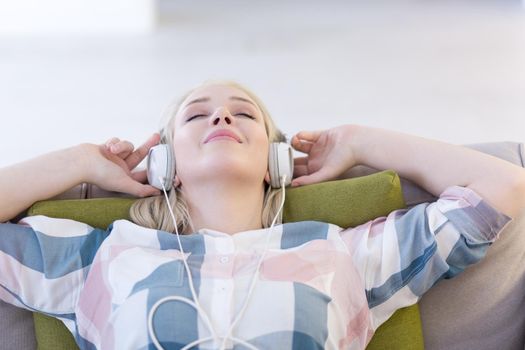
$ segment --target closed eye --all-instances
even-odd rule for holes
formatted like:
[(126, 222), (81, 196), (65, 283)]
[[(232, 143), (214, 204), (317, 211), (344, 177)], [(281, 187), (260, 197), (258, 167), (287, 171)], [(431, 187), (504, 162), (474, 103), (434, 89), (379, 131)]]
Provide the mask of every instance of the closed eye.
[(199, 115), (195, 115), (187, 119), (187, 121), (190, 121), (195, 118), (203, 116), (207, 116), (205, 115), (201, 115), (203, 114)]
[(256, 118), (246, 113), (241, 113), (236, 115), (243, 115), (251, 119), (255, 120)]
[[(256, 118), (246, 113), (240, 113), (235, 115), (242, 115), (249, 118), (253, 120), (257, 119)], [(194, 119), (195, 118), (197, 118), (203, 116), (207, 116), (203, 114), (198, 114), (200, 115), (195, 115), (187, 119), (187, 121), (190, 121)]]

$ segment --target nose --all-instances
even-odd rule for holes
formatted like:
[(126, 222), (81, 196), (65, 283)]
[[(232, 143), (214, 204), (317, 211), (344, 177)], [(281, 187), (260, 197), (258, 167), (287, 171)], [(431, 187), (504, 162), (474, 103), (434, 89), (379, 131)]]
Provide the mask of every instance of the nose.
[(232, 124), (234, 119), (232, 117), (228, 111), (227, 109), (221, 108), (209, 119), (211, 125), (217, 125), (220, 123), (225, 123), (229, 125), (231, 125)]

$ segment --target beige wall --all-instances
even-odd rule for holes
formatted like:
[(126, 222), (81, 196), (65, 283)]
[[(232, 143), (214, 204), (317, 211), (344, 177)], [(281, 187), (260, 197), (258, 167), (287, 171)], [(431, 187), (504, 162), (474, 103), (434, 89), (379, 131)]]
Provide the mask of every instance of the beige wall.
[(308, 2), (290, 0), (281, 2), (251, 1), (180, 1), (161, 1), (158, 29), (151, 34), (113, 33), (83, 35), (0, 36), (0, 167), (52, 150), (83, 142), (101, 143), (112, 136), (124, 138), (138, 144), (157, 128), (162, 109), (170, 100), (198, 82), (210, 78), (232, 78), (248, 85), (264, 100), (281, 128), (290, 136), (302, 129), (327, 128), (346, 123), (355, 123), (386, 127), (458, 144), (500, 141), (525, 141), (525, 9), (519, 2), (491, 1), (375, 1), (371, 2), (343, 1)]

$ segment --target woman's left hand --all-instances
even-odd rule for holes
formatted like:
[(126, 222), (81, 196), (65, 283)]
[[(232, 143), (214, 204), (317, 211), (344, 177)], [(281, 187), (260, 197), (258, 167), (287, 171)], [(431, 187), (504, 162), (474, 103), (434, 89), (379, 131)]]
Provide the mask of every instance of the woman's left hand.
[(315, 131), (301, 131), (294, 135), (291, 140), (292, 147), (296, 150), (307, 154), (307, 156), (294, 158), (294, 171), (292, 183), (292, 187), (328, 181), (336, 179), (346, 171), (357, 164), (352, 146), (351, 140), (353, 136), (353, 125), (343, 125), (331, 129)]

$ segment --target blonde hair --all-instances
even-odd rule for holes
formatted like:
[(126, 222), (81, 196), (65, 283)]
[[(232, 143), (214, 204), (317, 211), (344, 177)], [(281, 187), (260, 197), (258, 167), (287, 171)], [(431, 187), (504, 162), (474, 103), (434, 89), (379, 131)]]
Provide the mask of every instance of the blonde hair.
[[(163, 124), (160, 131), (161, 138), (160, 142), (167, 144), (173, 149), (173, 135), (176, 115), (181, 105), (189, 95), (199, 88), (209, 85), (223, 85), (236, 88), (247, 94), (258, 106), (262, 114), (269, 142), (286, 142), (286, 137), (276, 126), (262, 101), (251, 91), (237, 82), (226, 80), (208, 80), (192, 89), (167, 107)], [(131, 220), (138, 225), (159, 230), (175, 233), (175, 229), (168, 206), (163, 193), (158, 196), (144, 198), (136, 200), (132, 205), (129, 212)], [(177, 222), (177, 229), (180, 234), (185, 234), (195, 232), (189, 213), (187, 204), (183, 197), (180, 186), (168, 191), (168, 198)], [(262, 215), (262, 224), (264, 228), (270, 227), (273, 220), (279, 208), (282, 197), (281, 189), (274, 189), (265, 182), (265, 191)], [(276, 225), (282, 223), (282, 211), (276, 221)]]

